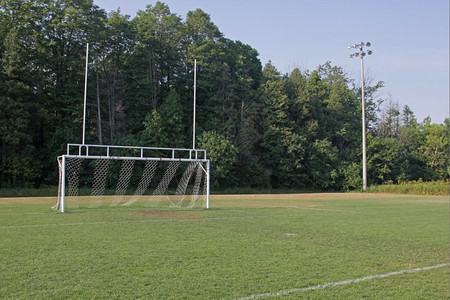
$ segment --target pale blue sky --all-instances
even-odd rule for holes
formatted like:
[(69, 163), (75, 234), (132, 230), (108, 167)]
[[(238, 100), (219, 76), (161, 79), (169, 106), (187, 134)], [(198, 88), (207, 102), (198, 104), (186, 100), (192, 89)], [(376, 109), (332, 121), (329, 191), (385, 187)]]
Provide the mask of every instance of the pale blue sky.
[[(360, 59), (350, 59), (348, 45), (356, 43), (370, 41), (372, 45), (373, 55), (364, 59), (366, 76), (371, 82), (384, 81), (385, 85), (378, 96), (410, 107), (420, 123), (425, 117), (430, 116), (433, 123), (442, 123), (449, 115), (449, 0), (443, 0), (304, 0), (220, 0), (168, 0), (160, 2), (167, 4), (172, 12), (185, 19), (187, 12), (199, 8), (209, 14), (212, 20), (227, 38), (248, 44), (258, 51), (263, 65), (270, 59), (281, 73), (286, 73), (297, 67), (303, 70), (314, 70), (319, 65), (329, 61), (334, 65), (342, 67), (360, 85)], [(94, 0), (94, 3), (109, 12), (120, 7), (122, 13), (134, 17), (138, 10), (144, 10), (147, 4), (154, 5), (157, 1), (147, 0)]]

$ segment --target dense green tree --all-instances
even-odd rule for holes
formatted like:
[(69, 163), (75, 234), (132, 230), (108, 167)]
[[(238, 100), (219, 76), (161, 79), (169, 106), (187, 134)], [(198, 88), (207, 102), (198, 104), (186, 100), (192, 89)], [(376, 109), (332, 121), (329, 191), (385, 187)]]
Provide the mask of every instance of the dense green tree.
[(145, 129), (142, 133), (142, 140), (146, 146), (155, 147), (189, 148), (190, 145), (187, 144), (188, 139), (186, 135), (186, 126), (183, 120), (184, 115), (180, 97), (175, 90), (171, 90), (158, 111), (154, 110), (149, 114), (147, 116), (144, 122)]
[(126, 64), (133, 52), (133, 48), (136, 41), (136, 30), (132, 24), (128, 15), (124, 15), (118, 10), (110, 13), (107, 20), (104, 39), (94, 54), (95, 64), (94, 70), (95, 74), (95, 90), (91, 84), (91, 89), (96, 91), (97, 133), (100, 142), (103, 131), (109, 140), (125, 135), (127, 128), (125, 120), (124, 99), (125, 94), (124, 90), (128, 84), (125, 79), (126, 68)]
[(292, 181), (284, 180), (289, 176), (296, 183), (295, 177), (299, 174), (298, 169), (302, 168), (302, 161), (304, 150), (300, 143), (303, 137), (297, 135), (293, 136), (293, 122), (289, 118), (289, 114), (288, 97), (284, 90), (284, 84), (283, 79), (277, 69), (269, 61), (263, 69), (263, 80), (261, 86), (263, 101), (262, 121), (263, 131), (262, 141), (264, 166), (271, 172), (271, 184), (274, 188), (292, 184)]
[[(7, 36), (16, 42), (8, 46), (1, 44), (1, 57), (11, 57), (12, 61), (2, 60), (2, 67), (16, 68), (16, 71), (4, 73), (4, 82), (16, 83), (24, 89), (18, 94), (9, 96), (15, 107), (9, 107), (9, 115), (14, 115), (19, 112), (18, 104), (22, 105), (24, 112), (19, 114), (33, 121), (32, 127), (26, 131), (32, 142), (21, 148), (34, 149), (27, 161), (32, 161), (32, 168), (39, 178), (46, 180), (49, 172), (52, 178), (56, 178), (53, 164), (48, 163), (50, 157), (55, 157), (69, 140), (73, 142), (75, 136), (80, 136), (81, 130), (77, 132), (81, 125), (82, 82), (84, 50), (86, 42), (92, 40), (94, 45), (101, 31), (105, 16), (104, 12), (88, 0), (68, 1), (30, 1), (2, 1), (0, 6), (1, 40), (6, 41)], [(21, 122), (21, 127), (27, 127), (27, 122)], [(13, 66), (13, 60), (17, 66), (21, 65), (19, 69)]]
[[(226, 52), (224, 44), (226, 40), (218, 28), (212, 21), (209, 15), (200, 9), (194, 10), (187, 13), (184, 30), (185, 32), (183, 39), (183, 47), (185, 55), (185, 68), (190, 71), (186, 73), (185, 79), (185, 83), (188, 87), (193, 85), (193, 70), (194, 60), (197, 59), (197, 110), (198, 132), (213, 130), (222, 133), (223, 128), (220, 124), (226, 121), (222, 112), (225, 106), (221, 101), (229, 94), (231, 79), (227, 76), (229, 72), (229, 67), (226, 63)], [(192, 106), (188, 112), (188, 116), (192, 116)], [(193, 95), (189, 94), (188, 99), (192, 99)]]
[(27, 49), (23, 47), (17, 31), (13, 28), (5, 37), (4, 51), (2, 55), (2, 61), (0, 73), (0, 129), (2, 133), (0, 139), (1, 143), (0, 172), (1, 176), (0, 185), (4, 184), (13, 186), (19, 184), (31, 183), (38, 175), (37, 170), (33, 170), (33, 152), (35, 148), (33, 144), (33, 135), (34, 131), (33, 126), (32, 119), (37, 116), (37, 108), (33, 101), (35, 98), (29, 76), (29, 69), (25, 60)]
[(441, 124), (428, 124), (424, 126), (423, 132), (425, 139), (424, 143), (418, 148), (423, 154), (426, 158), (426, 163), (435, 173), (434, 179), (444, 178), (448, 178), (449, 154), (449, 135), (448, 118), (446, 122), (447, 127)]
[(341, 165), (341, 167), (339, 171), (340, 175), (341, 173), (343, 178), (341, 188), (345, 190), (352, 190), (361, 189), (363, 182), (361, 172), (362, 174), (362, 163), (353, 162), (352, 163), (345, 165)]
[(368, 133), (367, 140), (367, 167), (368, 165), (367, 173), (369, 184), (381, 184), (385, 182), (395, 182), (408, 179), (407, 177), (407, 173), (409, 162), (407, 150), (398, 139), (392, 138), (386, 138), (374, 136)]
[(303, 74), (296, 68), (287, 79), (286, 87), (290, 98), (290, 119), (295, 120), (294, 129), (297, 135), (302, 136), (303, 160), (302, 180), (301, 185), (317, 188), (334, 188), (336, 184), (339, 154), (343, 152), (353, 138), (351, 129), (352, 121), (350, 117), (354, 112), (350, 103), (354, 98), (346, 85), (347, 81), (341, 70), (327, 63), (316, 71)]
[(234, 42), (230, 40), (225, 40), (226, 52), (224, 65), (227, 66), (222, 74), (220, 93), (216, 96), (215, 100), (221, 104), (220, 118), (221, 122), (221, 126), (217, 130), (232, 140), (238, 149), (240, 165), (235, 170), (237, 177), (241, 178), (239, 184), (243, 186), (261, 186), (267, 185), (267, 180), (266, 171), (261, 167), (260, 156), (257, 149), (261, 139), (261, 133), (258, 129), (258, 125), (261, 121), (261, 112), (262, 106), (259, 88), (262, 74), (262, 69), (261, 64), (258, 58), (258, 52), (250, 46), (238, 41)]
[(325, 100), (326, 110), (326, 137), (331, 139), (333, 145), (338, 149), (341, 160), (350, 159), (351, 152), (353, 152), (356, 142), (359, 146), (361, 127), (359, 104), (357, 99), (352, 91), (348, 87), (351, 81), (340, 67), (332, 66), (330, 62), (318, 67), (318, 73), (321, 77), (324, 83), (328, 86), (329, 92), (328, 96)]
[(391, 138), (392, 137), (397, 137), (399, 133), (401, 117), (400, 116), (400, 111), (399, 107), (398, 102), (394, 102), (389, 98), (386, 103), (384, 109), (381, 109), (380, 116), (378, 123), (377, 134), (378, 136)]
[[(366, 125), (366, 129), (370, 132), (376, 134), (376, 125), (378, 122), (378, 116), (381, 108), (380, 107), (383, 101), (384, 100), (376, 97), (376, 96), (380, 89), (384, 87), (384, 81), (379, 81), (375, 84), (371, 86), (371, 80), (367, 80), (365, 83), (365, 105)], [(356, 87), (353, 81), (352, 83), (352, 90), (354, 93), (357, 100), (358, 105), (358, 110), (361, 115), (362, 107), (362, 98), (361, 87)]]
[(305, 163), (305, 166), (308, 171), (309, 185), (318, 189), (325, 189), (334, 187), (336, 179), (338, 176), (337, 164), (338, 152), (338, 148), (337, 150), (327, 138), (322, 140), (316, 140), (308, 150), (310, 151)]
[(212, 186), (217, 188), (222, 186), (235, 185), (237, 178), (233, 177), (231, 172), (234, 166), (237, 162), (237, 150), (230, 140), (214, 131), (206, 131), (199, 137), (198, 141), (199, 147), (206, 150), (211, 164), (211, 180)]
[(306, 124), (306, 129), (309, 137), (313, 140), (326, 136), (325, 117), (325, 101), (328, 97), (328, 91), (327, 87), (323, 82), (317, 71), (313, 71), (307, 80), (306, 85), (307, 97), (304, 103), (306, 114), (304, 114), (304, 120)]
[(409, 163), (407, 172), (406, 172), (408, 180), (417, 180), (421, 178), (424, 180), (429, 180), (433, 177), (432, 172), (426, 164), (426, 158), (420, 150), (420, 147), (424, 142), (423, 126), (417, 122), (416, 118), (408, 106), (405, 106), (400, 117), (401, 121), (401, 125), (398, 130), (398, 134), (396, 138), (401, 142), (408, 152), (408, 159)]
[[(214, 187), (235, 186), (334, 189), (357, 189), (361, 187), (361, 90), (342, 68), (327, 62), (311, 71), (294, 70), (282, 76), (271, 61), (262, 69), (257, 50), (244, 43), (227, 39), (205, 11), (198, 9), (189, 12), (184, 20), (161, 2), (146, 6), (132, 19), (118, 11), (107, 14), (90, 0), (0, 0), (0, 130), (0, 186), (56, 184), (57, 172), (55, 157), (63, 152), (67, 142), (81, 142), (85, 51), (86, 43), (90, 43), (86, 131), (86, 142), (99, 143), (190, 148), (192, 136), (194, 60), (197, 60), (197, 104), (196, 125), (199, 147), (206, 148), (210, 156)], [(449, 119), (444, 125), (432, 124), (429, 117), (419, 124), (409, 106), (400, 111), (398, 104), (380, 99), (377, 95), (384, 82), (371, 83), (368, 79), (365, 87), (368, 139), (369, 183), (380, 184), (387, 181), (448, 178), (448, 146)]]
[(127, 71), (125, 72), (126, 90), (126, 94), (123, 99), (125, 112), (130, 118), (129, 131), (134, 134), (138, 133), (143, 129), (142, 125), (146, 114), (149, 111), (157, 109), (168, 92), (171, 85), (175, 84), (180, 67), (180, 60), (182, 23), (179, 17), (175, 14), (171, 13), (168, 6), (158, 1), (154, 6), (148, 4), (145, 10), (139, 10), (136, 17), (132, 22), (135, 27), (137, 36), (134, 44), (133, 55), (127, 59)]

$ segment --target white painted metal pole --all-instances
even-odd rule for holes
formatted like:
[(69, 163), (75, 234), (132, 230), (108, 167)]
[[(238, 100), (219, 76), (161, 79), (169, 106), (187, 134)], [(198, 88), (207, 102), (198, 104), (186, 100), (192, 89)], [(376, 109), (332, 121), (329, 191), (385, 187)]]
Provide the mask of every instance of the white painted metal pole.
[(196, 59), (194, 59), (194, 93), (193, 110), (193, 149), (195, 149), (195, 140), (196, 135), (195, 131), (196, 125)]
[(210, 162), (211, 161), (207, 160), (206, 165), (206, 182), (207, 186), (206, 195), (206, 207), (207, 209), (210, 208)]
[(86, 53), (85, 72), (85, 79), (84, 96), (83, 115), (83, 130), (82, 143), (84, 146), (85, 142), (85, 133), (86, 115), (86, 107), (87, 89), (87, 85), (88, 67), (88, 59), (89, 47), (89, 43), (87, 43), (86, 46)]
[(61, 181), (61, 191), (60, 206), (60, 210), (63, 214), (65, 211), (65, 189), (66, 167), (66, 158), (64, 154), (62, 157), (61, 165), (62, 171), (61, 169), (62, 174), (60, 179)]
[(366, 191), (367, 187), (367, 168), (366, 147), (366, 133), (365, 102), (364, 80), (364, 72), (363, 55), (361, 55), (361, 69), (362, 91), (362, 134), (363, 142), (362, 140), (363, 146), (362, 144), (363, 152), (362, 154), (363, 158), (363, 191)]

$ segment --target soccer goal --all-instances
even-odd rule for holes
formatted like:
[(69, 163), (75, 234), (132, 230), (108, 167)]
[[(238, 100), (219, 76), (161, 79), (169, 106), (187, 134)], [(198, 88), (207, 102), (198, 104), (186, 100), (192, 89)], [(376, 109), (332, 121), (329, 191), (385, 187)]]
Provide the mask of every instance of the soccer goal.
[(164, 148), (98, 145), (76, 144), (68, 144), (66, 154), (58, 157), (59, 177), (58, 198), (54, 209), (64, 212), (68, 209), (123, 206), (154, 207), (202, 207), (209, 208), (210, 178), (210, 163), (206, 156), (206, 150), (192, 149)]
[(193, 149), (141, 147), (127, 146), (93, 145), (85, 144), (86, 120), (87, 80), (89, 44), (86, 44), (86, 60), (83, 117), (83, 125), (82, 144), (67, 144), (67, 150), (65, 154), (58, 157), (59, 175), (59, 181), (57, 202), (53, 208), (65, 213), (66, 208), (72, 209), (81, 208), (93, 208), (103, 206), (139, 206), (204, 207), (209, 208), (210, 181), (210, 163), (206, 156), (206, 150), (195, 149), (196, 59), (194, 63)]

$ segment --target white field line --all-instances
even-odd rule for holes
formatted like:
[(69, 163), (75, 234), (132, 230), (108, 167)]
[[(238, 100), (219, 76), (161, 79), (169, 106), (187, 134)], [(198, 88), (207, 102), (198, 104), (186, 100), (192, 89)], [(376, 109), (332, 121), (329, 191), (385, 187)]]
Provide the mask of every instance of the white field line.
[(444, 267), (450, 266), (450, 263), (444, 263), (431, 266), (404, 270), (381, 274), (369, 276), (353, 279), (336, 282), (326, 283), (321, 285), (313, 286), (302, 288), (297, 288), (286, 290), (284, 290), (272, 293), (256, 294), (241, 298), (235, 300), (241, 300), (260, 299), (270, 297), (284, 296), (285, 295), (307, 291), (320, 290), (337, 286), (345, 285), (355, 283), (376, 279), (385, 278), (398, 275), (413, 273)]

